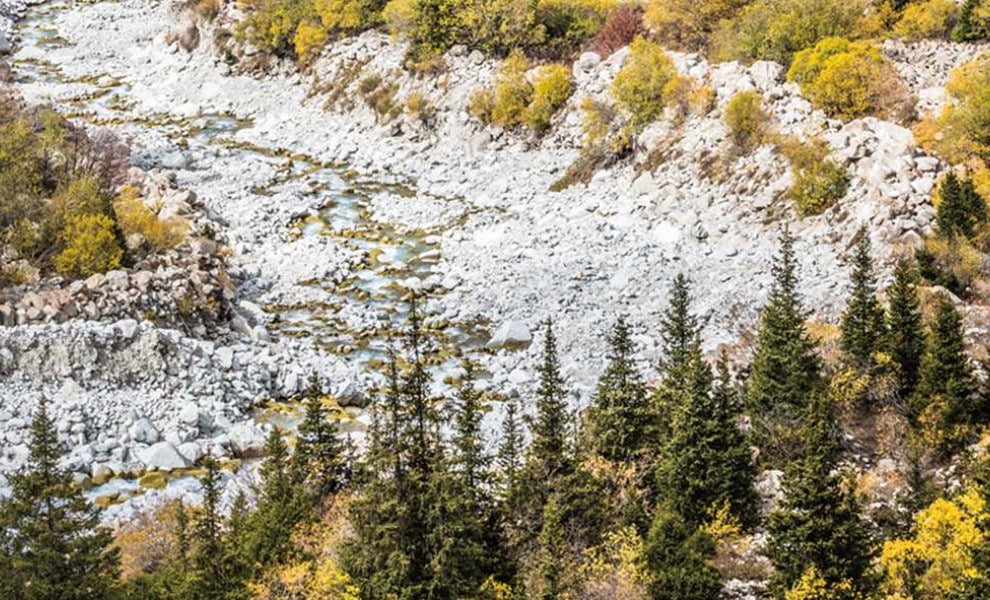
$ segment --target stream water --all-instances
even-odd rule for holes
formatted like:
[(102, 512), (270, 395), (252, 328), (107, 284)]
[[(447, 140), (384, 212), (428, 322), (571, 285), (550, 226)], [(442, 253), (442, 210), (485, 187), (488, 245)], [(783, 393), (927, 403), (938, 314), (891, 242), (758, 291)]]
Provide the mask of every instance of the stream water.
[[(308, 337), (321, 348), (377, 370), (391, 340), (407, 319), (409, 293), (430, 277), (441, 256), (440, 230), (411, 230), (375, 220), (370, 207), (373, 194), (386, 193), (410, 198), (414, 194), (408, 186), (377, 181), (373, 173), (354, 173), (346, 165), (328, 164), (287, 148), (244, 143), (236, 134), (254, 126), (251, 120), (231, 114), (146, 114), (135, 111), (129, 83), (117, 74), (95, 72), (82, 78), (68, 77), (56, 63), (45, 58), (47, 52), (72, 46), (72, 41), (61, 36), (57, 26), (58, 14), (73, 7), (67, 0), (52, 0), (34, 6), (19, 24), (20, 43), (12, 64), (18, 84), (44, 84), (52, 89), (53, 103), (66, 116), (94, 125), (119, 130), (143, 128), (169, 140), (176, 151), (197, 152), (207, 156), (233, 151), (239, 156), (269, 163), (279, 175), (264, 185), (251, 189), (258, 202), (273, 202), (272, 196), (285, 186), (303, 184), (318, 196), (319, 215), (295, 223), (292, 232), (272, 231), (271, 235), (330, 236), (334, 242), (361, 253), (363, 262), (342, 281), (305, 281), (299, 285), (320, 287), (329, 293), (330, 302), (264, 307), (276, 317), (269, 331), (274, 339), (280, 336)], [(462, 353), (480, 351), (488, 337), (487, 323), (457, 323), (428, 320), (427, 331), (439, 350), (433, 359), (440, 367), (453, 365)], [(298, 406), (283, 403), (275, 410), (258, 413), (257, 418), (291, 428), (298, 422)], [(108, 489), (133, 491), (131, 482), (116, 481), (91, 491), (92, 497)], [(353, 329), (354, 320), (340, 317), (358, 312), (372, 317), (356, 320), (367, 325)]]

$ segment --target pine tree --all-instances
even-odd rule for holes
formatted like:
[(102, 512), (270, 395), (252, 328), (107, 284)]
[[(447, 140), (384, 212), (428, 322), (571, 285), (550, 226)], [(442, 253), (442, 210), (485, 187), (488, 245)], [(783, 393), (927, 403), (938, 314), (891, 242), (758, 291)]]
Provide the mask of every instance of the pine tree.
[(767, 306), (763, 309), (747, 389), (747, 402), (750, 409), (756, 416), (771, 423), (782, 419), (794, 419), (804, 407), (813, 393), (821, 385), (820, 360), (816, 353), (815, 343), (809, 336), (804, 323), (804, 314), (798, 295), (793, 236), (785, 229), (781, 239), (781, 249), (773, 266), (774, 281)]
[(542, 600), (562, 600), (568, 597), (567, 592), (567, 585), (568, 575), (566, 571), (566, 566), (570, 550), (567, 545), (562, 514), (556, 498), (552, 496), (545, 505), (542, 518), (542, 527), (538, 538), (539, 546), (537, 572), (536, 597)]
[(803, 455), (786, 466), (784, 482), (784, 498), (768, 521), (768, 555), (776, 570), (772, 584), (780, 597), (799, 580), (808, 569), (814, 568), (832, 589), (842, 583), (849, 583), (855, 592), (870, 592), (871, 581), (868, 575), (875, 548), (868, 526), (862, 519), (854, 493), (836, 470), (841, 450), (839, 438), (830, 403), (822, 393), (812, 398), (802, 431)]
[(722, 588), (722, 582), (719, 573), (710, 561), (715, 551), (715, 544), (711, 537), (702, 530), (693, 527), (675, 510), (668, 505), (662, 505), (657, 511), (647, 538), (644, 550), (645, 560), (649, 578), (649, 594), (655, 600), (717, 600)]
[(252, 563), (262, 565), (281, 562), (287, 558), (292, 530), (309, 515), (309, 506), (302, 489), (294, 475), (288, 450), (280, 434), (273, 428), (268, 437), (265, 447), (266, 458), (260, 469), (261, 487), (256, 506), (246, 525), (246, 551)]
[(523, 437), (519, 414), (518, 401), (509, 399), (505, 403), (505, 414), (502, 421), (499, 447), (496, 459), (501, 486), (503, 493), (508, 493), (517, 487), (523, 466)]
[(873, 361), (873, 355), (880, 349), (885, 337), (885, 312), (876, 297), (876, 280), (868, 235), (865, 230), (861, 230), (854, 258), (854, 270), (852, 276), (852, 293), (842, 320), (842, 348), (849, 362), (859, 368), (869, 367)]
[(57, 466), (60, 453), (55, 425), (48, 415), (46, 399), (42, 398), (32, 420), (28, 463), (26, 471), (9, 475), (11, 494), (0, 505), (0, 596), (13, 600), (87, 600), (93, 598), (113, 598), (119, 563), (118, 552), (111, 547), (113, 539), (109, 531), (99, 525), (99, 514), (72, 483), (70, 474)]
[(965, 0), (962, 5), (951, 36), (953, 41), (960, 42), (980, 42), (990, 37), (990, 31), (987, 30), (986, 24), (977, 18), (976, 12), (985, 2), (985, 0)]
[(692, 304), (690, 282), (683, 273), (678, 273), (674, 278), (670, 294), (669, 306), (661, 320), (662, 352), (663, 357), (660, 364), (660, 371), (667, 385), (672, 388), (677, 388), (681, 382), (692, 357), (693, 350), (700, 336), (701, 326), (697, 318), (690, 313)]
[(203, 491), (203, 502), (198, 514), (193, 533), (194, 549), (189, 560), (191, 569), (189, 585), (190, 589), (189, 597), (195, 600), (211, 600), (225, 598), (243, 586), (243, 582), (229, 563), (229, 554), (226, 550), (224, 535), (224, 520), (220, 511), (220, 478), (217, 461), (208, 453), (201, 462), (205, 471), (200, 480)]
[(894, 281), (888, 291), (889, 302), (886, 349), (897, 369), (899, 395), (903, 398), (910, 398), (917, 384), (920, 366), (925, 346), (923, 322), (917, 291), (915, 286), (916, 276), (910, 262), (901, 259), (895, 268)]
[(620, 316), (609, 339), (610, 349), (609, 363), (599, 380), (594, 402), (588, 413), (589, 433), (597, 454), (608, 460), (630, 463), (641, 460), (652, 447), (656, 432), (654, 425), (656, 415), (641, 376), (635, 366), (633, 358), (635, 351), (629, 327)]
[(535, 471), (532, 475), (532, 482), (545, 487), (555, 480), (572, 472), (574, 467), (568, 438), (571, 431), (571, 421), (566, 398), (567, 391), (564, 380), (561, 374), (556, 342), (552, 325), (548, 320), (545, 331), (543, 358), (538, 370), (540, 378), (536, 401), (537, 413), (532, 432), (532, 442), (530, 448), (530, 463)]
[(728, 506), (731, 515), (747, 527), (756, 523), (759, 500), (754, 488), (755, 467), (748, 443), (738, 424), (739, 410), (736, 391), (733, 387), (725, 355), (720, 358), (718, 366), (719, 383), (712, 391), (710, 370), (697, 352), (687, 375), (689, 384), (685, 389), (694, 391), (679, 404), (673, 420), (672, 435), (666, 444), (658, 475), (658, 490), (669, 505), (680, 507), (680, 513), (689, 525), (697, 527), (707, 523), (715, 511)]
[(942, 234), (948, 237), (958, 236), (973, 237), (977, 227), (987, 221), (987, 208), (984, 200), (976, 191), (975, 186), (971, 178), (960, 179), (954, 172), (950, 171), (946, 176), (939, 189), (940, 201), (936, 216), (936, 221)]
[(330, 420), (319, 394), (319, 379), (313, 374), (307, 395), (305, 417), (298, 430), (298, 436), (293, 460), (296, 476), (304, 485), (311, 499), (318, 505), (326, 498), (342, 490), (348, 482), (348, 460), (344, 441), (339, 438), (336, 424)]
[(948, 297), (943, 294), (938, 297), (934, 322), (930, 324), (929, 343), (921, 365), (919, 383), (910, 403), (910, 415), (916, 423), (932, 402), (938, 402), (938, 425), (941, 432), (952, 437), (957, 426), (985, 422), (987, 416), (978, 412), (977, 384), (966, 351), (961, 317)]

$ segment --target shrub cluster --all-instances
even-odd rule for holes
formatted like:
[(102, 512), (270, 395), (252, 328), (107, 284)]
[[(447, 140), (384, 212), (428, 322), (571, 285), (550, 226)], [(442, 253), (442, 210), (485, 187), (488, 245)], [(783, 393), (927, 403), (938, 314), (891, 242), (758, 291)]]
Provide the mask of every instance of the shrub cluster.
[(828, 158), (829, 150), (826, 144), (820, 140), (811, 140), (805, 143), (794, 141), (783, 144), (782, 151), (789, 161), (793, 172), (794, 181), (788, 193), (796, 211), (801, 217), (820, 214), (831, 207), (847, 193), (849, 185), (848, 173), (844, 167)]
[(762, 143), (768, 131), (770, 117), (764, 108), (762, 95), (755, 91), (744, 91), (738, 93), (729, 100), (725, 112), (725, 118), (732, 142), (737, 151), (747, 154)]
[(667, 85), (677, 74), (673, 63), (660, 46), (642, 37), (636, 37), (630, 46), (629, 56), (613, 82), (612, 95), (618, 106), (629, 114), (631, 125), (635, 128), (642, 128), (662, 114), (666, 103), (664, 91)]
[(705, 49), (712, 34), (721, 23), (735, 17), (741, 9), (749, 4), (752, 0), (708, 0), (701, 2), (690, 0), (651, 0), (648, 4), (644, 20), (650, 30), (661, 42), (673, 48), (695, 51)]
[(574, 90), (570, 69), (561, 64), (548, 64), (537, 69), (532, 81), (528, 78), (529, 63), (522, 51), (516, 50), (503, 61), (496, 82), (494, 91), (485, 89), (477, 91), (471, 98), (468, 109), (471, 114), (486, 123), (493, 123), (509, 128), (524, 126), (538, 133), (546, 131), (550, 126), (552, 117), (565, 105)]
[(916, 136), (923, 145), (938, 153), (951, 162), (958, 164), (973, 160), (985, 163), (990, 162), (990, 57), (982, 57), (956, 68), (949, 78), (947, 90), (953, 102), (944, 107), (940, 115), (925, 120), (916, 127)]
[(977, 42), (990, 39), (990, 3), (985, 0), (965, 0), (959, 12), (957, 22), (952, 32), (952, 40), (960, 42)]
[(953, 30), (959, 10), (957, 4), (952, 0), (924, 0), (924, 1), (907, 5), (901, 17), (894, 27), (894, 34), (899, 37), (911, 41), (933, 38), (947, 38)]
[(787, 75), (789, 80), (799, 83), (803, 91), (817, 108), (822, 109), (831, 116), (846, 119), (853, 119), (869, 115), (897, 117), (905, 112), (904, 107), (910, 104), (907, 92), (891, 66), (885, 63), (879, 48), (864, 42), (851, 42), (843, 38), (831, 37), (822, 40), (815, 45), (796, 54)]

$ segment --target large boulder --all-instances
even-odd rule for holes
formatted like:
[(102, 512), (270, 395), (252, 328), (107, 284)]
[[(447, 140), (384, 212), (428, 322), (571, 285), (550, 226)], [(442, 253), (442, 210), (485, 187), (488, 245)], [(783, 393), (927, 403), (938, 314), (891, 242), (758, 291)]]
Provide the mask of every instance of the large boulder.
[(189, 467), (190, 463), (176, 448), (174, 445), (168, 442), (160, 442), (153, 445), (140, 454), (140, 458), (148, 470), (156, 470), (166, 472)]
[(257, 427), (250, 423), (240, 423), (233, 426), (228, 430), (227, 435), (231, 448), (237, 458), (250, 458), (263, 456), (266, 437), (264, 433)]
[(487, 344), (488, 348), (499, 349), (497, 348), (518, 349), (522, 349), (528, 347), (532, 341), (532, 335), (528, 327), (525, 323), (518, 321), (505, 321), (497, 330)]
[(141, 418), (134, 422), (129, 429), (130, 434), (132, 439), (143, 444), (154, 444), (159, 441), (160, 437), (159, 432), (152, 422), (146, 418)]

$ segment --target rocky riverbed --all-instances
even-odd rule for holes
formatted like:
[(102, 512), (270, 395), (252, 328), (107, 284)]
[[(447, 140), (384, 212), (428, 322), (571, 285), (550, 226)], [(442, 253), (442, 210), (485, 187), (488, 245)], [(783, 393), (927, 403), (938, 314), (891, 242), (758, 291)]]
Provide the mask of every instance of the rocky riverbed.
[[(604, 361), (604, 333), (620, 312), (636, 324), (644, 369), (657, 359), (657, 326), (673, 274), (684, 270), (695, 282), (709, 348), (745, 339), (768, 292), (771, 261), (782, 226), (796, 234), (804, 301), (823, 318), (834, 318), (843, 305), (848, 271), (845, 262), (853, 238), (863, 226), (886, 262), (930, 231), (933, 213), (928, 197), (942, 165), (916, 148), (909, 129), (871, 118), (847, 123), (827, 119), (784, 80), (782, 67), (770, 63), (710, 65), (695, 55), (675, 55), (678, 68), (715, 91), (715, 110), (703, 117), (655, 123), (637, 141), (655, 160), (602, 169), (588, 184), (550, 193), (549, 189), (579, 153), (582, 98), (603, 98), (626, 53), (582, 56), (573, 66), (578, 91), (548, 137), (533, 139), (478, 124), (465, 112), (470, 93), (492, 81), (497, 64), (457, 47), (446, 56), (446, 73), (422, 76), (401, 71), (405, 47), (376, 32), (331, 45), (306, 76), (284, 66), (262, 77), (239, 73), (211, 43), (216, 25), (195, 24), (168, 2), (125, 0), (92, 4), (52, 2), (33, 7), (19, 27), (13, 61), (20, 92), (31, 102), (52, 102), (69, 115), (112, 129), (130, 141), (139, 167), (173, 173), (177, 187), (191, 190), (230, 246), (232, 320), (220, 331), (176, 331), (126, 313), (0, 328), (0, 429), (8, 448), (0, 470), (21, 464), (27, 415), (41, 394), (47, 394), (71, 449), (66, 461), (84, 479), (108, 472), (129, 477), (150, 468), (181, 471), (205, 450), (232, 457), (253, 455), (265, 428), (250, 416), (259, 403), (296, 396), (314, 369), (341, 403), (361, 404), (374, 375), (366, 366), (383, 348), (383, 336), (402, 321), (404, 295), (413, 289), (427, 294), (426, 312), (442, 343), (479, 350), (494, 336), (488, 352), (475, 352), (497, 386), (526, 393), (533, 386), (539, 322), (553, 317), (577, 402), (585, 402)], [(850, 192), (837, 206), (817, 218), (797, 219), (784, 196), (792, 177), (786, 162), (770, 146), (729, 161), (722, 109), (734, 92), (753, 88), (764, 95), (781, 134), (824, 137), (851, 174)], [(429, 128), (406, 115), (384, 125), (360, 97), (354, 67), (395, 81), (400, 99), (415, 91), (429, 97), (438, 111)], [(914, 49), (890, 49), (906, 77), (926, 89), (943, 84), (930, 60), (911, 72)], [(4, 15), (22, 12), (14, 3), (0, 0), (0, 33)], [(332, 95), (349, 101), (325, 106)]]

